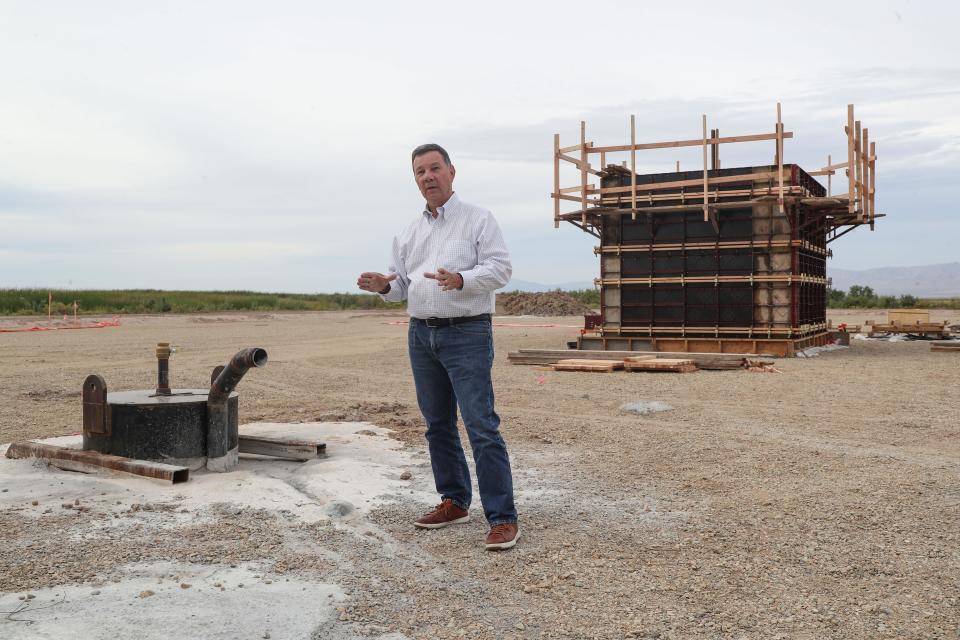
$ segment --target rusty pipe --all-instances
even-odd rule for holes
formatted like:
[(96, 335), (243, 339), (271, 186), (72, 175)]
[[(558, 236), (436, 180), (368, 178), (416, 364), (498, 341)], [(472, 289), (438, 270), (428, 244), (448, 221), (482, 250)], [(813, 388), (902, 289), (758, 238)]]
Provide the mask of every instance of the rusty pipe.
[(250, 347), (237, 352), (230, 361), (216, 377), (210, 387), (207, 404), (207, 470), (222, 472), (237, 467), (239, 460), (238, 433), (231, 433), (228, 404), (230, 394), (251, 367), (263, 367), (267, 361), (267, 351), (258, 347)]
[(50, 465), (61, 469), (91, 473), (105, 469), (113, 471), (151, 478), (174, 484), (185, 482), (189, 479), (189, 468), (155, 462), (134, 459), (87, 450), (82, 450), (28, 441), (10, 443), (5, 456), (12, 459), (33, 458), (42, 459)]

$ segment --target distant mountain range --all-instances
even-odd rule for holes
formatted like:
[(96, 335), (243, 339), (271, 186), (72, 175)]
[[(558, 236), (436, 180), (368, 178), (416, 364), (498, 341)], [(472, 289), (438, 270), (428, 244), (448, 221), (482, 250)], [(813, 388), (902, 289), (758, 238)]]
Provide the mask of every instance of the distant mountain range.
[[(950, 263), (908, 267), (883, 267), (864, 270), (848, 270), (828, 267), (828, 275), (832, 280), (832, 288), (839, 290), (848, 291), (852, 285), (870, 286), (877, 295), (903, 295), (908, 294), (923, 298), (960, 297), (960, 261)], [(503, 291), (544, 292), (558, 289), (565, 290), (594, 289), (593, 282), (589, 280), (549, 284), (513, 279)]]
[(870, 286), (877, 295), (903, 295), (908, 294), (924, 298), (960, 297), (960, 262), (908, 267), (883, 267), (864, 270), (847, 270), (828, 267), (827, 275), (832, 279), (832, 289), (848, 291), (851, 285)]

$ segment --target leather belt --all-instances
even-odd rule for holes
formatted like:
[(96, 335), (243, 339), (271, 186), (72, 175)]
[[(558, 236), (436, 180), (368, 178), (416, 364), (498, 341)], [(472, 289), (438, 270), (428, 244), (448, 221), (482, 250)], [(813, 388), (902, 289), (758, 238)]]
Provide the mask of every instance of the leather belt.
[(424, 319), (418, 318), (413, 318), (414, 321), (420, 322), (429, 327), (435, 328), (452, 326), (458, 324), (476, 321), (491, 321), (491, 314), (479, 314), (481, 315), (446, 318), (437, 318), (433, 317)]

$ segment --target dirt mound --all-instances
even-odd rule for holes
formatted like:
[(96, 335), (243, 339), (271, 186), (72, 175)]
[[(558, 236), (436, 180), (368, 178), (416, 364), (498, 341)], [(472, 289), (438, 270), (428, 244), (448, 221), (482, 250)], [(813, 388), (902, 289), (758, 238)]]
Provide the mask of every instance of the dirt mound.
[(504, 293), (497, 295), (497, 303), (498, 311), (502, 310), (502, 314), (511, 315), (558, 316), (580, 315), (592, 312), (589, 307), (567, 293), (558, 291), (537, 293), (519, 292)]

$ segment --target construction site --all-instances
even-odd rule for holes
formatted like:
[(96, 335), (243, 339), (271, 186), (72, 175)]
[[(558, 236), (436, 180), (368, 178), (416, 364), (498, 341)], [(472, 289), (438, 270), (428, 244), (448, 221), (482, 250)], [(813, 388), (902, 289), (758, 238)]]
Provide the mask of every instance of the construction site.
[[(502, 294), (494, 319), (494, 381), (503, 437), (508, 441), (523, 540), (508, 552), (484, 553), (482, 517), (446, 530), (415, 530), (411, 519), (437, 500), (407, 353), (408, 316), (402, 310), (134, 315), (84, 322), (20, 316), (0, 318), (0, 543), (0, 637), (326, 639), (945, 638), (960, 638), (960, 395), (956, 391), (960, 312), (932, 309), (873, 311), (827, 309), (828, 258), (843, 235), (883, 223), (876, 204), (877, 145), (849, 105), (837, 128), (842, 162), (830, 151), (817, 169), (786, 161), (784, 142), (793, 138), (776, 107), (774, 132), (723, 136), (703, 118), (700, 138), (638, 143), (633, 117), (627, 144), (595, 144), (581, 121), (579, 142), (565, 146), (554, 136), (553, 219), (596, 237), (598, 309), (561, 294)], [(682, 147), (702, 147), (703, 167), (640, 174), (639, 152)], [(765, 143), (768, 154), (748, 166), (722, 167), (724, 145)]]

